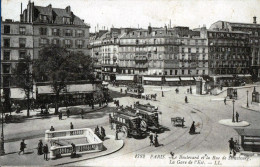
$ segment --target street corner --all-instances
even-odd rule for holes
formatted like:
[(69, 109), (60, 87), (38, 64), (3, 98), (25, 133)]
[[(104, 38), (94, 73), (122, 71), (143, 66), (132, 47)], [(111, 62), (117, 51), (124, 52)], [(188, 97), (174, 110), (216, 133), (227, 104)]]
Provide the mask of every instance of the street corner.
[(232, 119), (221, 119), (223, 120), (219, 120), (219, 124), (225, 125), (225, 126), (240, 127), (245, 127), (250, 125), (251, 124), (246, 121), (242, 121), (240, 120), (237, 122), (232, 122)]
[(247, 104), (243, 104), (242, 106), (241, 104), (241, 108), (242, 108), (253, 111), (258, 112), (260, 112), (260, 106), (258, 105), (248, 105), (248, 106), (247, 108)]

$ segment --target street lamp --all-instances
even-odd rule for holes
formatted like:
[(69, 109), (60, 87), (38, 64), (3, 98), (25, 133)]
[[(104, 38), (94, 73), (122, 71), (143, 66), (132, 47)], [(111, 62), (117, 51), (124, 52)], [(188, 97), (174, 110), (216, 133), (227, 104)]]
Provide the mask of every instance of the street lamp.
[(4, 97), (1, 97), (1, 106), (0, 106), (2, 110), (2, 129), (0, 143), (0, 156), (3, 156), (5, 154), (4, 145), (4, 128), (3, 130), (4, 122), (4, 115), (3, 104), (5, 100)]
[(247, 109), (249, 107), (248, 100), (248, 93), (249, 91), (247, 89)]
[(234, 117), (234, 106), (235, 100), (233, 99), (232, 103), (233, 101), (233, 111), (232, 122), (235, 122)]

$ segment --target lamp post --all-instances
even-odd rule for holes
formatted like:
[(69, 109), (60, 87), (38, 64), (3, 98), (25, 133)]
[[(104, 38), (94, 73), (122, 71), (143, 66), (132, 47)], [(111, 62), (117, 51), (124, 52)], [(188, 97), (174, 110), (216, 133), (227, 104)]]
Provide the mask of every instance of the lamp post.
[(0, 156), (1, 156), (5, 155), (4, 144), (4, 128), (3, 130), (4, 122), (4, 115), (3, 104), (5, 100), (4, 97), (1, 97), (1, 106), (0, 106), (2, 110), (2, 129), (1, 133), (0, 146)]
[(248, 93), (249, 91), (247, 89), (247, 109), (249, 107), (248, 98)]
[(234, 115), (234, 106), (235, 100), (233, 99), (232, 103), (233, 101), (233, 111), (232, 122), (235, 122)]

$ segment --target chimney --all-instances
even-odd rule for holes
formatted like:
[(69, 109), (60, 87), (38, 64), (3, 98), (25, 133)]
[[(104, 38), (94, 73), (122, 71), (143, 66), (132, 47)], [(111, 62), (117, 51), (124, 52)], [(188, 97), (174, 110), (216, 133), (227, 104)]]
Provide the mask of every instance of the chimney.
[(50, 4), (46, 7), (52, 8), (52, 5)]
[(168, 32), (168, 30), (166, 24), (165, 25), (165, 29), (166, 35)]
[(23, 18), (22, 9), (22, 2), (21, 4), (21, 11), (20, 18), (20, 22), (23, 22)]
[(148, 29), (148, 34), (151, 34), (152, 30), (152, 28), (149, 24)]
[(255, 15), (253, 18), (253, 23), (256, 24), (257, 24), (256, 17)]
[(71, 11), (71, 7), (69, 6), (68, 5), (65, 9), (67, 13), (70, 13)]

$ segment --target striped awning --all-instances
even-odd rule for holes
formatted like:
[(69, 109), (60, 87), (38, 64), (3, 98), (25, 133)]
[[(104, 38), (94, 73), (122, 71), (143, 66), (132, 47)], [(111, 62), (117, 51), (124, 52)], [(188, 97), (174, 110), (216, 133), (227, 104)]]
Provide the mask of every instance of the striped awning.
[(123, 75), (116, 75), (116, 80), (118, 81), (119, 80), (132, 81), (133, 81), (134, 77), (135, 76)]
[(160, 77), (144, 77), (143, 81), (144, 80), (149, 81), (161, 81), (163, 79)]
[(181, 80), (184, 81), (189, 81), (194, 80), (193, 77), (181, 77)]
[(169, 81), (173, 82), (176, 81), (174, 82), (180, 81), (179, 77), (174, 77), (170, 78), (166, 77), (165, 80), (169, 82)]

